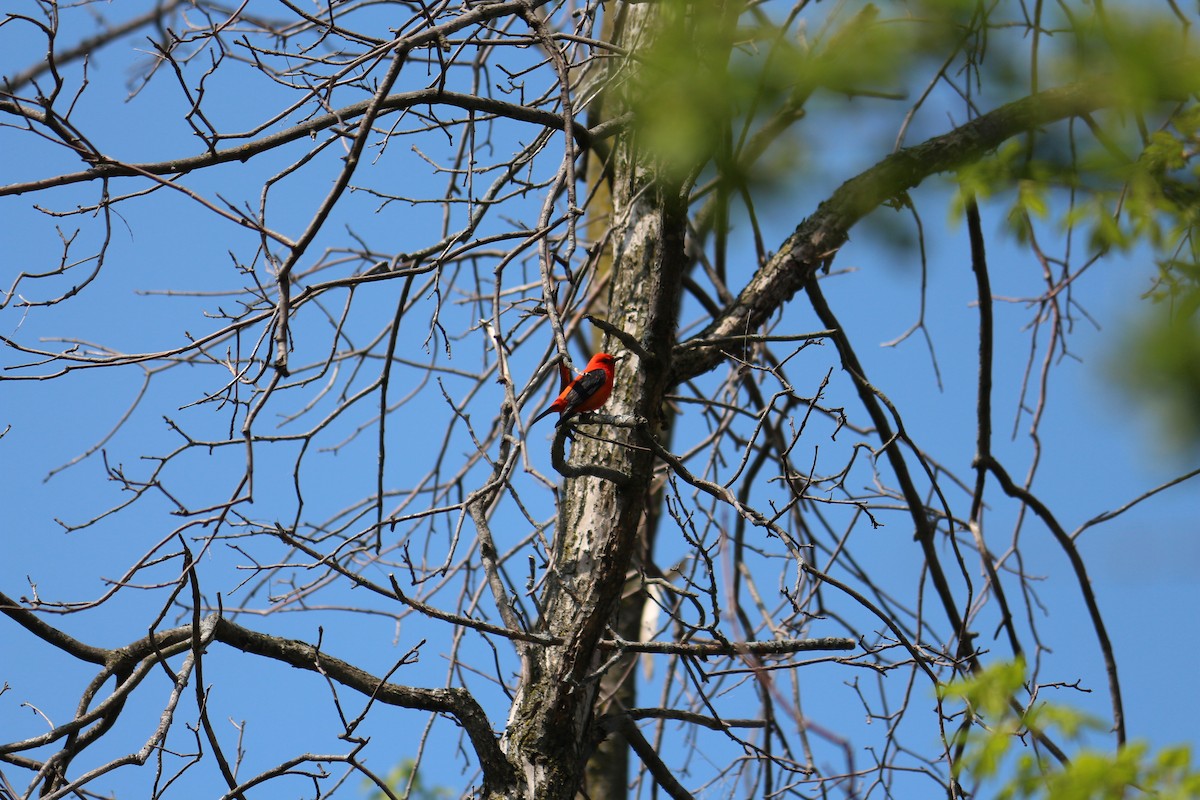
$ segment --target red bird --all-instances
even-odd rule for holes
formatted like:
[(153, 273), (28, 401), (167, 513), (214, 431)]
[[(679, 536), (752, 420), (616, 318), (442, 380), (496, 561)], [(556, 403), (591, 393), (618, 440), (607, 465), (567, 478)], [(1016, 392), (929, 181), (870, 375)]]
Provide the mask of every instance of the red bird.
[(615, 359), (611, 354), (601, 352), (593, 356), (581, 374), (568, 384), (548, 408), (529, 422), (530, 426), (553, 412), (560, 412), (560, 423), (572, 415), (597, 410), (609, 399), (613, 388)]

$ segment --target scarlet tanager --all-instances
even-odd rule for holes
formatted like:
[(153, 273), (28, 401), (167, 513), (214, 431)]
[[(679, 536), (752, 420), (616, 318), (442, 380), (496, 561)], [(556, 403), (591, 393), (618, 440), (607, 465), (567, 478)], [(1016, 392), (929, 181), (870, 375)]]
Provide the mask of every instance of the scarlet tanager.
[(548, 408), (529, 422), (530, 426), (549, 414), (556, 412), (560, 413), (560, 422), (575, 414), (592, 411), (601, 407), (610, 397), (613, 387), (615, 359), (611, 354), (601, 352), (593, 356), (581, 374), (568, 384)]

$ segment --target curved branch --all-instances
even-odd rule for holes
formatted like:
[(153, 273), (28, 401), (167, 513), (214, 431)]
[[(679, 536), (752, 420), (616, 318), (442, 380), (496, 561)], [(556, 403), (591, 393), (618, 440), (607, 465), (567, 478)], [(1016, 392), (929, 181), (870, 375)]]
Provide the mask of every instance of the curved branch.
[(1015, 483), (1001, 464), (991, 455), (981, 459), (982, 465), (995, 476), (1006, 494), (1021, 501), (1043, 521), (1063, 550), (1071, 564), (1095, 632), (1105, 665), (1112, 707), (1114, 728), (1119, 746), (1123, 746), (1127, 742), (1122, 697), (1114, 650), (1085, 565), (1074, 542), (1050, 510), (1031, 492)]
[(574, 464), (567, 461), (565, 450), (565, 444), (568, 433), (577, 424), (586, 424), (596, 418), (602, 418), (608, 415), (583, 414), (577, 419), (561, 422), (556, 425), (551, 451), (551, 459), (553, 467), (566, 478), (577, 478), (585, 476), (591, 476), (614, 483), (619, 486), (629, 486), (632, 478), (619, 470), (597, 464)]
[[(297, 668), (316, 672), (384, 704), (447, 715), (455, 720), (470, 738), (486, 782), (493, 785), (507, 785), (513, 780), (512, 767), (500, 748), (485, 712), (468, 690), (460, 688), (426, 689), (390, 683), (347, 662), (322, 652), (310, 643), (265, 634), (245, 628), (218, 616), (206, 617), (199, 626), (193, 623), (153, 633), (122, 648), (108, 649), (86, 645), (47, 624), (0, 592), (0, 610), (39, 638), (84, 661), (104, 665), (107, 673), (151, 659), (141, 665), (143, 673), (155, 662), (186, 647), (200, 635), (250, 654), (273, 659)], [(108, 712), (113, 703), (123, 703), (128, 690), (140, 681), (140, 677), (91, 712), (54, 731), (47, 742), (76, 730)], [(7, 750), (21, 749), (27, 743), (17, 743)]]
[(16, 602), (0, 591), (0, 612), (8, 616), (31, 633), (46, 642), (83, 661), (100, 665), (107, 665), (111, 654), (108, 650), (85, 644), (39, 619), (35, 613), (23, 608)]
[(699, 334), (675, 347), (671, 382), (674, 386), (711, 370), (724, 358), (718, 346), (704, 347), (703, 343), (756, 330), (794, 296), (822, 264), (827, 263), (848, 239), (850, 229), (868, 213), (935, 174), (954, 170), (978, 159), (1008, 139), (1042, 126), (1122, 102), (1109, 80), (1102, 78), (1040, 92), (993, 110), (945, 134), (894, 153), (843, 184), (795, 229), (775, 254), (757, 272), (735, 300)]
[(214, 639), (244, 652), (277, 660), (296, 668), (316, 672), (385, 704), (449, 715), (460, 724), (470, 739), (488, 783), (511, 783), (512, 767), (501, 750), (485, 713), (469, 691), (459, 688), (433, 689), (418, 688), (389, 683), (349, 663), (319, 651), (314, 645), (300, 641), (272, 636), (248, 629), (220, 617), (214, 629)]
[[(184, 158), (136, 164), (128, 164), (106, 159), (87, 170), (0, 187), (0, 196), (14, 195), (77, 183), (116, 177), (134, 177), (148, 173), (154, 175), (181, 175), (199, 169), (236, 161), (243, 162), (294, 141), (301, 140), (367, 113), (374, 99), (367, 99), (244, 144)], [(422, 105), (444, 105), (562, 130), (563, 122), (561, 114), (488, 98), (431, 88), (389, 95), (379, 105), (378, 112), (403, 110)], [(0, 101), (0, 111), (43, 124), (47, 123), (47, 113), (10, 101)], [(573, 134), (581, 147), (588, 147), (595, 136), (582, 124), (574, 124)]]

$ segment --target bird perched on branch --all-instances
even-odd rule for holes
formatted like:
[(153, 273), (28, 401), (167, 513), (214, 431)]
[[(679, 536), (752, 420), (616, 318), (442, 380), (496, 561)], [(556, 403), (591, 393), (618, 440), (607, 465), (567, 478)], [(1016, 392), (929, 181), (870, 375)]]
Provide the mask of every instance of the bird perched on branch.
[(530, 422), (530, 426), (549, 414), (556, 412), (560, 413), (559, 423), (573, 415), (598, 409), (610, 398), (614, 380), (615, 356), (602, 352), (594, 355), (590, 360), (582, 373), (564, 387), (560, 394), (549, 407)]

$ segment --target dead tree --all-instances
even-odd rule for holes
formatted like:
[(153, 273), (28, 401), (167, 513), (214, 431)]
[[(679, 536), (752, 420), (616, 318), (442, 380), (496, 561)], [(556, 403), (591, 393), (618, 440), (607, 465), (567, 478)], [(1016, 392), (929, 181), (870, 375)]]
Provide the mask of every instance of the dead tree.
[[(418, 796), (433, 785), (482, 798), (863, 796), (886, 789), (961, 797), (956, 733), (980, 721), (936, 701), (935, 689), (995, 658), (1027, 658), (1030, 704), (1043, 684), (1069, 684), (1091, 666), (1045, 667), (1036, 576), (1023, 559), (1033, 530), (1058, 546), (1094, 637), (1117, 747), (1126, 739), (1116, 657), (1077, 537), (1165, 487), (1105, 499), (1089, 521), (1069, 523), (1036, 485), (1047, 380), (1080, 313), (1073, 282), (1113, 261), (1112, 241), (1042, 240), (1029, 199), (1076, 203), (1081, 192), (1150, 239), (1117, 199), (1154, 194), (1154, 219), (1184, 217), (1188, 180), (1151, 158), (1167, 137), (1185, 153), (1196, 71), (1164, 45), (1136, 95), (1110, 70), (1039, 86), (1040, 49), (1029, 49), (1032, 84), (1014, 93), (998, 43), (1023, 36), (1048, 50), (1047, 30), (1110, 62), (1130, 31), (1088, 6), (1018, 22), (1015, 7), (954, 7), (927, 19), (869, 5), (856, 15), (812, 3), (557, 0), (229, 5), (163, 0), (141, 14), (106, 4), (41, 2), (4, 15), (0, 143), (8, 161), (0, 196), (12, 238), (1, 310), (13, 506), (3, 586), (0, 773), (12, 797), (354, 795), (364, 781), (382, 797)], [(952, 258), (973, 276), (970, 354), (948, 356), (967, 388), (938, 395), (939, 353), (925, 315), (925, 217), (958, 202), (970, 241)], [(1036, 267), (1022, 325), (997, 323), (985, 233), (1013, 185), (1026, 192), (1009, 208)], [(614, 396), (598, 413), (527, 426), (589, 350), (620, 355)], [(918, 318), (886, 371), (854, 327), (899, 310)], [(920, 264), (921, 289), (903, 302), (873, 294), (886, 258)], [(1086, 171), (1093, 148), (1124, 156), (1125, 171)], [(1015, 445), (992, 434), (1015, 415), (1030, 434)], [(1070, 757), (1050, 736), (1029, 732), (1040, 753)], [(912, 407), (914, 390), (945, 420), (933, 425)], [(886, 256), (863, 247), (904, 227)], [(808, 172), (785, 162), (798, 149), (815, 165)]]

